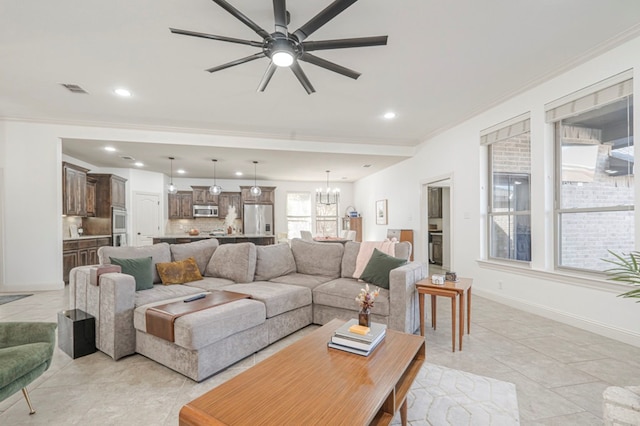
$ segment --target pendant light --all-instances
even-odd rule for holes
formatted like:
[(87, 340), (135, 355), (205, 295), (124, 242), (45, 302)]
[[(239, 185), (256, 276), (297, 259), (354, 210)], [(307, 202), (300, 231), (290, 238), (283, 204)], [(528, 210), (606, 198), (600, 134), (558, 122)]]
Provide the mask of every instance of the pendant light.
[(250, 188), (250, 192), (252, 196), (256, 197), (260, 196), (262, 192), (261, 188), (257, 186), (256, 179), (256, 169), (258, 162), (259, 161), (253, 161), (254, 167), (254, 186)]
[(209, 190), (210, 194), (215, 195), (220, 195), (222, 191), (222, 188), (216, 184), (216, 169), (217, 159), (211, 159), (214, 164), (214, 185), (209, 187)]
[(340, 196), (340, 189), (336, 188), (332, 189), (329, 186), (329, 175), (330, 171), (327, 169), (327, 185), (325, 190), (320, 188), (316, 189), (316, 203), (321, 204), (329, 205), (330, 204), (338, 204)]
[(168, 192), (169, 194), (173, 194), (177, 193), (177, 188), (173, 183), (173, 160), (176, 158), (172, 157), (168, 157), (170, 160), (171, 164), (171, 168), (170, 183), (168, 187)]

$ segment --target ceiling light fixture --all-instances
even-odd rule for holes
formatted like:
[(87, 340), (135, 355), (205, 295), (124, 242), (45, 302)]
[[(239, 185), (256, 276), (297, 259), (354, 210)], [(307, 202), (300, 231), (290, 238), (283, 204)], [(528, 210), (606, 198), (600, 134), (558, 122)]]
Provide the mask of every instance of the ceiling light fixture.
[(236, 174), (234, 175), (238, 176), (242, 176), (244, 174), (240, 171), (238, 171), (234, 173)]
[(116, 150), (117, 149), (111, 146), (108, 146), (103, 149), (109, 152), (115, 152)]
[(169, 194), (173, 194), (177, 193), (177, 188), (173, 183), (173, 160), (176, 158), (172, 157), (167, 157), (169, 158), (171, 162), (171, 166), (170, 183), (168, 187), (168, 192)]
[(139, 162), (135, 162), (134, 165), (138, 167), (143, 167), (144, 165), (144, 163), (137, 161)]
[(250, 192), (252, 196), (256, 197), (260, 196), (262, 192), (261, 188), (257, 186), (256, 168), (258, 163), (258, 161), (253, 161), (254, 167), (254, 186), (250, 188)]
[(329, 186), (329, 175), (330, 171), (327, 169), (327, 185), (325, 190), (320, 188), (316, 189), (316, 203), (328, 205), (333, 204), (338, 204), (340, 196), (340, 189), (336, 188), (331, 189)]
[(386, 112), (383, 116), (384, 118), (388, 120), (396, 118), (396, 114), (397, 113), (389, 111), (391, 112)]
[(114, 93), (122, 97), (131, 97), (131, 95), (132, 95), (130, 91), (124, 88), (118, 88), (114, 90)]
[(216, 165), (218, 160), (216, 159), (212, 159), (212, 161), (214, 165), (214, 185), (209, 187), (209, 190), (210, 194), (215, 195), (220, 195), (222, 191), (222, 190), (221, 186), (218, 186), (216, 182)]
[(187, 172), (183, 169), (178, 169), (177, 172), (179, 174), (184, 174)]

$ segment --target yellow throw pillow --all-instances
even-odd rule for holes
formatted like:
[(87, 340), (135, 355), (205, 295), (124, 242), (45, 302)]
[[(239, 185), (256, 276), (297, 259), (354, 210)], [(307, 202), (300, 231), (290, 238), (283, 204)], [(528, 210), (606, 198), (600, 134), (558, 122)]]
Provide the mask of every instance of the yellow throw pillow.
[(156, 267), (161, 280), (164, 285), (178, 284), (182, 284), (203, 279), (196, 262), (192, 256), (186, 259), (180, 261), (161, 263), (157, 263)]

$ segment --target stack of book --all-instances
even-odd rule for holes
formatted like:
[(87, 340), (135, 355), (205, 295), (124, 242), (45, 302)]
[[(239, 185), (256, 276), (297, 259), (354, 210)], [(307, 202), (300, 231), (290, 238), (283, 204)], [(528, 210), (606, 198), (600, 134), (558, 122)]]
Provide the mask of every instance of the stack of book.
[(386, 333), (386, 324), (372, 323), (370, 327), (363, 327), (358, 325), (358, 320), (353, 319), (348, 321), (335, 331), (328, 345), (331, 348), (338, 349), (360, 355), (367, 356), (371, 353), (384, 338)]

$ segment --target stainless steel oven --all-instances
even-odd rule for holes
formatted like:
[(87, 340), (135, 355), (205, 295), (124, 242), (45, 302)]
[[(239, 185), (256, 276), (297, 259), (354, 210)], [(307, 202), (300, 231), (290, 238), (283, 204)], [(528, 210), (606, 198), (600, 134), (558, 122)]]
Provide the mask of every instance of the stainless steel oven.
[(126, 210), (122, 209), (112, 208), (112, 234), (125, 233), (127, 232), (127, 219)]

